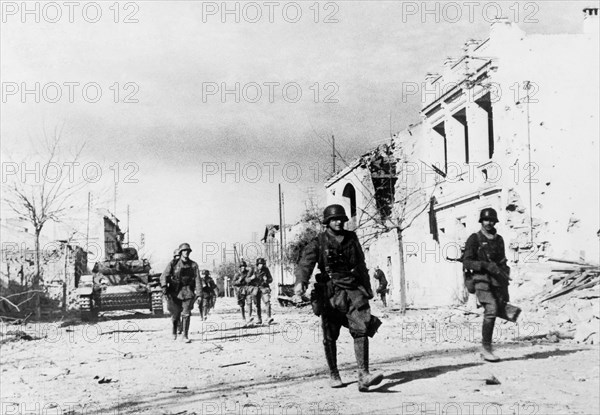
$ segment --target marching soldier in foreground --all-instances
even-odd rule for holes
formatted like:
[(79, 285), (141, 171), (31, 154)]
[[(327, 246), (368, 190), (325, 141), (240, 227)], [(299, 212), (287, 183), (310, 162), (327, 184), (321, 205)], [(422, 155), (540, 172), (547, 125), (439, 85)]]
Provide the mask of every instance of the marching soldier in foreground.
[[(178, 248), (176, 249), (175, 249), (173, 253), (173, 257), (172, 262), (176, 263), (180, 258), (180, 253)], [(178, 323), (178, 325), (177, 334), (180, 335), (183, 333), (183, 323), (181, 318), (180, 316)]]
[(500, 360), (493, 352), (492, 340), (496, 317), (505, 315), (505, 307), (509, 300), (508, 286), (510, 269), (507, 265), (507, 259), (505, 255), (505, 247), (503, 239), (496, 231), (495, 226), (498, 221), (497, 212), (491, 208), (481, 210), (479, 221), (481, 225), (480, 231), (471, 235), (466, 243), (463, 261), (464, 268), (472, 271), (472, 277), (475, 287), (475, 295), (484, 308), (482, 331), (482, 358), (487, 361), (496, 362)]
[(375, 293), (379, 294), (384, 307), (387, 307), (386, 298), (388, 282), (382, 270), (377, 265), (376, 267), (374, 277), (378, 282), (378, 287)]
[(321, 316), (325, 354), (330, 372), (330, 386), (335, 388), (344, 386), (340, 377), (337, 365), (337, 351), (336, 342), (339, 336), (341, 326), (347, 327), (354, 340), (354, 349), (359, 371), (358, 388), (361, 392), (368, 391), (369, 386), (380, 384), (384, 376), (380, 374), (370, 374), (369, 369), (369, 344), (368, 337), (373, 337), (382, 322), (371, 314), (368, 300), (374, 297), (372, 291), (362, 249), (355, 233), (344, 229), (344, 224), (348, 219), (342, 206), (333, 204), (325, 208), (323, 223), (327, 228), (305, 247), (295, 272), (296, 279), (295, 296), (297, 301), (304, 294), (316, 263), (318, 263), (320, 272), (316, 277), (317, 281), (311, 295), (314, 313)]
[(201, 274), (201, 278), (203, 282), (203, 287), (200, 294), (198, 301), (200, 316), (202, 320), (207, 320), (208, 315), (210, 310), (213, 306), (214, 300), (216, 296), (216, 291), (217, 287), (216, 284), (210, 275), (210, 270), (203, 270)]
[(181, 316), (181, 324), (183, 327), (183, 334), (182, 341), (189, 343), (190, 341), (188, 336), (189, 332), (191, 312), (196, 294), (196, 288), (201, 289), (202, 285), (199, 269), (197, 264), (188, 257), (192, 251), (190, 245), (186, 243), (182, 243), (179, 247), (180, 258), (176, 260), (171, 261), (163, 273), (160, 278), (163, 294), (167, 296), (168, 308), (171, 315), (173, 340), (177, 340), (177, 328)]
[(261, 303), (265, 305), (268, 319), (267, 323), (270, 324), (274, 321), (271, 315), (271, 305), (270, 298), (271, 290), (269, 285), (274, 281), (264, 258), (258, 258), (256, 261), (256, 271), (255, 273), (258, 286), (258, 292), (255, 300), (257, 309), (258, 324), (262, 324), (261, 307)]
[[(241, 261), (238, 272), (234, 278), (233, 284), (237, 289), (237, 296), (238, 304), (240, 307), (243, 320), (246, 321), (245, 311), (245, 307), (248, 294), (248, 284), (247, 279), (252, 277), (252, 271), (248, 269), (247, 263), (245, 261)], [(252, 320), (251, 313), (252, 309), (250, 304), (249, 322), (253, 321)]]

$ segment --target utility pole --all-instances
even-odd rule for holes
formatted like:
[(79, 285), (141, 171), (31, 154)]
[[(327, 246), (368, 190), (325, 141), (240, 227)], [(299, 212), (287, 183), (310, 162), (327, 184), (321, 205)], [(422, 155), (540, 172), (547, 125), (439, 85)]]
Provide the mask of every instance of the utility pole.
[[(281, 185), (280, 182), (278, 186), (279, 192), (279, 207), (280, 229), (280, 260), (281, 280), (281, 284), (285, 283), (284, 282), (284, 270), (283, 257), (284, 259), (283, 252), (283, 223), (282, 200), (282, 196)], [(280, 291), (279, 294), (283, 294)]]
[(113, 205), (114, 211), (113, 209), (113, 214), (115, 218), (115, 224), (117, 224), (116, 221), (118, 221), (117, 216), (117, 184), (115, 181), (114, 188), (114, 201)]
[[(285, 224), (285, 196), (283, 192), (281, 194), (281, 205), (282, 219), (282, 223)], [(282, 227), (283, 235), (283, 245), (284, 247), (287, 246), (286, 233), (285, 226)]]
[(87, 219), (86, 234), (86, 246), (85, 244), (86, 255), (87, 255), (89, 240), (89, 233), (90, 215), (91, 195), (91, 194), (92, 193), (88, 192), (87, 215)]
[(129, 236), (130, 232), (130, 227), (129, 229), (130, 221), (130, 207), (128, 203), (127, 208), (127, 245), (129, 248), (130, 238)]
[(335, 138), (333, 134), (332, 135), (332, 177), (336, 175), (336, 157), (335, 142)]
[(527, 129), (528, 151), (528, 176), (529, 198), (530, 224), (530, 241), (533, 249), (534, 240), (533, 231), (533, 212), (532, 189), (532, 179), (531, 177), (532, 173), (531, 169), (532, 165), (531, 160), (531, 153), (530, 120), (530, 97), (529, 93), (531, 86), (530, 81), (525, 81), (525, 88), (527, 92), (527, 101), (526, 105), (527, 115)]

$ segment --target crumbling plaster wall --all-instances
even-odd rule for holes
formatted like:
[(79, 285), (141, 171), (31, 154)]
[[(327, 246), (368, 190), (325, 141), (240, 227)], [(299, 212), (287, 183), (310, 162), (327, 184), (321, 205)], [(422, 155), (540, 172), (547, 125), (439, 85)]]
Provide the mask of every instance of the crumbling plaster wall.
[[(493, 24), (490, 40), (478, 52), (480, 57), (493, 58), (495, 68), (490, 70), (490, 80), (494, 83), (496, 95), (493, 105), (494, 133), (494, 155), (491, 163), (485, 159), (471, 159), (480, 166), (472, 169), (465, 165), (462, 179), (441, 179), (434, 191), (440, 243), (435, 242), (429, 232), (429, 221), (426, 215), (416, 220), (403, 234), (407, 277), (407, 299), (415, 305), (436, 305), (459, 301), (464, 295), (461, 291), (461, 265), (444, 260), (478, 228), (478, 212), (485, 207), (493, 207), (498, 210), (500, 219), (498, 230), (504, 237), (509, 247), (507, 254), (517, 280), (527, 273), (527, 267), (538, 262), (540, 256), (598, 261), (599, 198), (598, 141), (599, 133), (598, 78), (589, 76), (598, 72), (598, 37), (586, 35), (539, 35), (527, 36), (512, 23)], [(398, 156), (418, 164), (420, 160), (429, 160), (439, 142), (426, 119), (422, 131), (399, 137)], [(435, 184), (435, 174), (421, 163), (418, 169), (419, 175), (409, 175), (408, 180), (427, 189)], [(471, 123), (470, 141), (483, 139), (476, 124)], [(449, 145), (457, 143), (456, 128), (448, 128), (446, 132)], [(528, 106), (524, 81), (531, 81), (531, 101)], [(472, 98), (467, 104), (467, 115), (476, 103)], [(533, 223), (533, 247), (531, 243), (531, 223)], [(532, 214), (529, 208), (530, 194), (533, 207)], [(531, 156), (528, 150), (528, 140), (531, 144)]]
[[(600, 254), (598, 239), (600, 202), (599, 169), (599, 82), (597, 74), (600, 69), (598, 36), (580, 34), (516, 36), (519, 32), (515, 25), (506, 25), (491, 35), (489, 53), (499, 56), (498, 70), (493, 79), (504, 88), (502, 98), (494, 107), (500, 154), (503, 158), (503, 187), (507, 190), (505, 207), (510, 207), (507, 224), (513, 247), (525, 247), (531, 238), (529, 222), (532, 215), (534, 249), (545, 257), (558, 257), (575, 260), (585, 259), (597, 262)], [(519, 90), (518, 95), (509, 87), (531, 80), (530, 101), (528, 105), (526, 90)], [(505, 41), (506, 36), (514, 38), (510, 44)], [(531, 155), (528, 150), (528, 140), (531, 144)], [(528, 209), (531, 197), (532, 211)]]

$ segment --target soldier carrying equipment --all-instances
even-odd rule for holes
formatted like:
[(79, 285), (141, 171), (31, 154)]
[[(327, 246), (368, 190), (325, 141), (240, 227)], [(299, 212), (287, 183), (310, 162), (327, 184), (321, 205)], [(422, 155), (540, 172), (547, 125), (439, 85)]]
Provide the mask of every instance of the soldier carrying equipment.
[(477, 298), (484, 308), (482, 331), (482, 358), (487, 361), (495, 362), (501, 360), (493, 353), (492, 340), (496, 317), (504, 318), (515, 322), (521, 309), (508, 305), (509, 297), (508, 287), (510, 280), (510, 268), (508, 267), (503, 238), (498, 234), (495, 228), (498, 219), (496, 211), (491, 208), (481, 210), (479, 221), (481, 225), (480, 231), (471, 235), (466, 242), (463, 258), (463, 266), (465, 270), (465, 284), (471, 293), (474, 289)]
[(387, 307), (386, 298), (388, 282), (383, 271), (377, 265), (376, 267), (374, 277), (378, 282), (378, 287), (375, 293), (379, 294), (384, 307)]
[(271, 315), (271, 293), (270, 284), (274, 281), (264, 258), (258, 258), (256, 261), (256, 270), (255, 270), (257, 290), (256, 295), (254, 299), (256, 303), (258, 322), (258, 324), (262, 324), (261, 303), (265, 305), (267, 312), (268, 324), (273, 324), (273, 319)]
[(316, 282), (311, 296), (314, 313), (321, 316), (325, 355), (330, 371), (330, 386), (335, 388), (343, 386), (337, 366), (337, 348), (336, 343), (342, 326), (348, 328), (354, 340), (354, 349), (359, 371), (358, 388), (360, 392), (367, 391), (370, 386), (379, 384), (384, 377), (380, 374), (370, 374), (369, 367), (368, 337), (373, 337), (382, 322), (371, 314), (369, 302), (373, 295), (362, 249), (355, 233), (344, 229), (344, 223), (348, 220), (344, 208), (339, 205), (330, 205), (323, 212), (323, 222), (327, 228), (305, 247), (295, 271), (296, 280), (295, 289), (295, 297), (298, 302), (304, 293), (317, 262), (321, 273), (316, 276)]
[(178, 247), (180, 258), (174, 258), (168, 265), (160, 278), (163, 293), (167, 298), (169, 311), (171, 314), (173, 340), (177, 339), (177, 330), (179, 323), (183, 328), (183, 334), (182, 341), (189, 343), (190, 341), (188, 336), (189, 332), (191, 313), (196, 295), (196, 289), (201, 290), (203, 286), (198, 265), (188, 257), (192, 251), (190, 245), (186, 243), (183, 243)]
[(214, 307), (214, 303), (216, 298), (216, 294), (217, 286), (210, 274), (210, 270), (203, 270), (201, 273), (201, 278), (203, 282), (203, 287), (201, 291), (200, 295), (198, 299), (198, 303), (200, 314), (201, 320), (207, 320), (209, 311)]
[(249, 282), (254, 278), (254, 274), (253, 269), (248, 269), (247, 263), (244, 261), (242, 261), (239, 266), (239, 272), (235, 275), (233, 283), (237, 290), (237, 302), (240, 307), (243, 320), (246, 321), (245, 310), (245, 306), (247, 301), (249, 301), (249, 322), (253, 321), (252, 314), (252, 306), (251, 299), (252, 298), (248, 299), (248, 292), (252, 293), (252, 288), (249, 289)]

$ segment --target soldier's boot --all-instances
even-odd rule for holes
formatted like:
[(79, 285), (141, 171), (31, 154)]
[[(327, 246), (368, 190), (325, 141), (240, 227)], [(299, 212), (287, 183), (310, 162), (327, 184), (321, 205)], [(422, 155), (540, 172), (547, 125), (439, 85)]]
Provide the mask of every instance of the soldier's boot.
[(501, 359), (493, 353), (492, 342), (493, 332), (495, 323), (495, 319), (491, 318), (487, 318), (483, 320), (482, 331), (482, 347), (481, 358), (486, 361), (493, 362), (497, 362)]
[(209, 309), (209, 305), (207, 304), (203, 304), (203, 308), (202, 306), (203, 311), (203, 315), (202, 319), (207, 321)]
[(482, 343), (481, 358), (484, 360), (490, 362), (497, 362), (501, 360), (498, 356), (493, 353), (493, 348), (491, 344), (484, 343), (483, 345)]
[(355, 354), (358, 367), (358, 390), (361, 392), (366, 392), (370, 386), (379, 384), (383, 379), (383, 374), (379, 373), (369, 373), (369, 344), (368, 337), (362, 337), (360, 338), (354, 338), (354, 344)]
[(382, 298), (382, 302), (384, 307), (387, 307), (386, 297), (384, 295)]
[(267, 310), (268, 322), (267, 322), (269, 325), (273, 323), (274, 321), (271, 314), (271, 305), (269, 302), (266, 306)]
[(204, 311), (204, 307), (202, 303), (199, 303), (198, 306), (201, 320), (204, 320), (204, 315), (205, 317)]
[(245, 306), (240, 306), (241, 310), (242, 318), (244, 321), (244, 322), (246, 321), (245, 310)]
[(253, 310), (252, 302), (250, 301), (247, 303), (248, 307), (248, 322), (249, 324), (253, 322), (254, 321), (254, 317), (252, 316)]
[(182, 340), (182, 342), (186, 343), (190, 343), (191, 341), (188, 336), (189, 332), (190, 324), (190, 316), (184, 316), (186, 317), (182, 317), (184, 329)]
[(173, 340), (176, 340), (177, 338), (179, 322), (179, 319), (176, 319), (172, 318), (172, 334)]
[(183, 332), (183, 317), (180, 317), (178, 320), (178, 333), (180, 336)]
[(262, 312), (261, 308), (260, 303), (257, 303), (256, 307), (257, 323), (258, 325), (262, 325)]
[(337, 365), (337, 347), (335, 342), (324, 341), (324, 346), (325, 354), (327, 362), (330, 372), (330, 378), (329, 383), (331, 388), (339, 388), (344, 386), (344, 385), (341, 379)]

